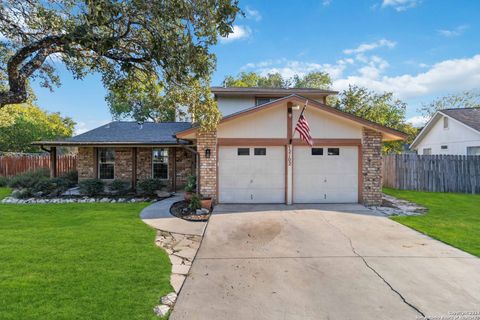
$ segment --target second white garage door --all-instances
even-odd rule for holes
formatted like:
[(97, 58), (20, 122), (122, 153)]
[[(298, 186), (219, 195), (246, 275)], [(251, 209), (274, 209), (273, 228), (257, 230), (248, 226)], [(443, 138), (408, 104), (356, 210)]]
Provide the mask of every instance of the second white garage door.
[(358, 147), (314, 147), (314, 148), (306, 147), (294, 147), (293, 176), (293, 203), (354, 203), (358, 202)]
[(219, 147), (218, 169), (219, 197), (219, 203), (285, 203), (285, 147), (245, 147)]

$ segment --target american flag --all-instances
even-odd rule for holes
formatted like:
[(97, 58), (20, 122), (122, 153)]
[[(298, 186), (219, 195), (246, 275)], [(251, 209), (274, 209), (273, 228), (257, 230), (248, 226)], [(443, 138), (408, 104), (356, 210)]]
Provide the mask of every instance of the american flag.
[(303, 140), (312, 147), (313, 145), (313, 140), (310, 134), (310, 128), (306, 119), (304, 115), (304, 113), (306, 106), (305, 106), (302, 111), (299, 118), (296, 126), (295, 129), (299, 134), (301, 139)]

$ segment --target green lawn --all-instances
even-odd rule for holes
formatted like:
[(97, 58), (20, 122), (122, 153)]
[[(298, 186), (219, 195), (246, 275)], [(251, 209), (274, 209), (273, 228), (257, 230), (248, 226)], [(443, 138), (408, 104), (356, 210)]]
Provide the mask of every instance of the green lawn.
[(11, 189), (7, 188), (0, 187), (0, 200), (1, 200), (10, 195), (11, 193)]
[(384, 188), (384, 193), (414, 202), (424, 206), (429, 209), (426, 215), (418, 216), (412, 216), (408, 217), (404, 216), (392, 217), (392, 219), (396, 221), (437, 239), (477, 256), (480, 256), (480, 195), (449, 193), (439, 193), (427, 192), (407, 191)]
[(152, 310), (162, 295), (172, 291), (169, 282), (171, 268), (168, 256), (154, 244), (155, 231), (144, 224), (138, 217), (140, 211), (146, 204), (96, 204), (0, 205), (0, 319), (157, 319)]

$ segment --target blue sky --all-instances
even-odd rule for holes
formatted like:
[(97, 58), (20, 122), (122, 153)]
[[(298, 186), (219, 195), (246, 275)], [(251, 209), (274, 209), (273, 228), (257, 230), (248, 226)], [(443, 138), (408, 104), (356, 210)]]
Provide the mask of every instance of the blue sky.
[[(225, 75), (238, 73), (242, 71), (279, 72), (288, 77), (313, 71), (328, 71), (334, 79), (334, 89), (341, 90), (352, 84), (362, 85), (379, 92), (390, 91), (408, 103), (407, 118), (416, 124), (421, 122), (417, 109), (424, 102), (430, 102), (434, 97), (480, 87), (480, 43), (478, 35), (480, 30), (480, 1), (462, 0), (378, 0), (246, 1), (240, 0), (240, 5), (247, 15), (235, 21), (234, 33), (211, 49), (217, 56), (217, 68), (213, 76), (212, 85), (220, 85)], [(77, 132), (81, 132), (107, 122), (111, 119), (104, 97), (106, 93), (98, 75), (91, 75), (82, 81), (73, 79), (67, 71), (59, 68), (63, 86), (52, 92), (34, 85), (40, 107), (50, 111), (58, 111), (77, 120)]]

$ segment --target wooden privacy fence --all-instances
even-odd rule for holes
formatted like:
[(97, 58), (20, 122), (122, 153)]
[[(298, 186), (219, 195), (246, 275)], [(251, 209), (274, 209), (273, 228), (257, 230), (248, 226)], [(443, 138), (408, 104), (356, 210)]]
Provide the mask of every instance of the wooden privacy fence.
[(386, 155), (383, 159), (383, 186), (393, 188), (404, 190), (409, 190), (441, 192), (480, 193), (480, 156), (438, 155), (428, 155), (403, 154), (399, 155)]
[[(42, 168), (50, 168), (50, 155), (48, 154), (35, 155), (27, 154), (22, 154), (20, 155), (8, 155), (0, 156), (0, 176), (14, 176), (30, 170), (36, 170)], [(76, 170), (77, 156), (75, 155), (59, 155), (57, 158), (57, 170), (58, 176), (73, 170)]]

